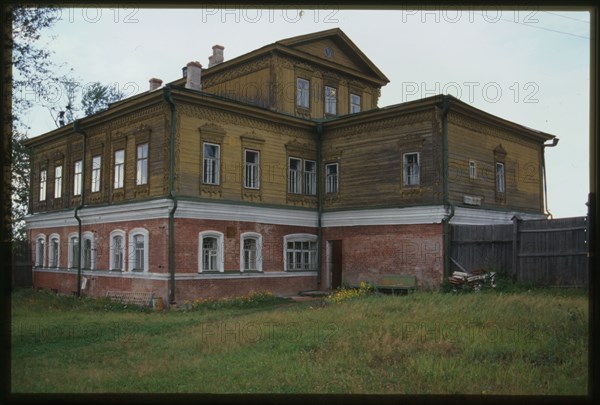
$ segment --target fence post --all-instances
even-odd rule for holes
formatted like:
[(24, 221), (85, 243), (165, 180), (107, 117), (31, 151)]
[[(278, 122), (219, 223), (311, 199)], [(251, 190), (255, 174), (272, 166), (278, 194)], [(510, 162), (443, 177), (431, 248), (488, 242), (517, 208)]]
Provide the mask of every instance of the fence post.
[(519, 262), (518, 255), (518, 251), (519, 225), (519, 221), (522, 219), (516, 215), (512, 217), (513, 226), (512, 243), (512, 277), (513, 281), (518, 281)]

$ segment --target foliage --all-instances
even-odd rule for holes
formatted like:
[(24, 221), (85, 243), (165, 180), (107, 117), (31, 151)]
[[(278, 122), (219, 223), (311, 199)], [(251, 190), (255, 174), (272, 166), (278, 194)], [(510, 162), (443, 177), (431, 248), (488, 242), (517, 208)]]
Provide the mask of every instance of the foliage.
[(124, 97), (124, 93), (115, 86), (106, 85), (99, 82), (95, 82), (88, 86), (84, 91), (81, 102), (82, 109), (85, 116), (88, 116), (100, 111), (107, 109), (109, 104), (120, 100)]
[(341, 287), (334, 292), (326, 298), (326, 302), (340, 304), (345, 301), (352, 300), (358, 298), (367, 296), (373, 294), (375, 290), (372, 285), (361, 281), (359, 288), (355, 288)]
[(210, 309), (210, 310), (226, 308), (254, 308), (267, 305), (277, 304), (288, 300), (276, 296), (270, 292), (267, 291), (263, 292), (251, 292), (247, 295), (238, 297), (225, 299), (199, 298), (192, 301), (184, 301), (182, 308), (190, 310), (201, 310)]

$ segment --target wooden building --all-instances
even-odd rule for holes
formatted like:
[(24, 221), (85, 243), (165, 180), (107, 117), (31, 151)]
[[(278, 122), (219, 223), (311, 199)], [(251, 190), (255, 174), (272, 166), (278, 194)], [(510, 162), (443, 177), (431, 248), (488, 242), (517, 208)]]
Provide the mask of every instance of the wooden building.
[(438, 287), (448, 269), (447, 240), (448, 223), (505, 223), (515, 215), (525, 218), (544, 218), (544, 142), (558, 140), (552, 135), (536, 131), (478, 110), (450, 96), (438, 96), (381, 108), (377, 105), (381, 87), (389, 81), (339, 28), (282, 40), (225, 62), (221, 45), (214, 45), (208, 69), (197, 62), (188, 63), (181, 78), (164, 86), (159, 79), (151, 79), (148, 91), (111, 105), (108, 109), (27, 141), (32, 151), (31, 204), (27, 224), (34, 255), (34, 286), (99, 296), (111, 291), (150, 292), (170, 303), (202, 297), (224, 297), (268, 290), (278, 294), (294, 294), (302, 290), (335, 288), (342, 282), (375, 281), (384, 274), (414, 274), (421, 289)]

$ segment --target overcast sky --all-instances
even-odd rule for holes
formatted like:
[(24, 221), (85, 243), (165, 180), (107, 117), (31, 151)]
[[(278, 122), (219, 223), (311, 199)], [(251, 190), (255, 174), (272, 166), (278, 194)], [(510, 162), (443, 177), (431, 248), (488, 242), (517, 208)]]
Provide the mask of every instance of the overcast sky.
[[(224, 45), (225, 60), (233, 58), (284, 38), (339, 27), (391, 81), (381, 89), (380, 107), (444, 93), (451, 94), (479, 109), (534, 129), (550, 133), (560, 138), (558, 147), (546, 149), (549, 209), (555, 218), (586, 215), (589, 169), (589, 48), (590, 26), (588, 12), (524, 10), (509, 11), (490, 7), (486, 11), (450, 8), (439, 10), (342, 10), (326, 6), (320, 10), (290, 8), (284, 9), (177, 9), (106, 9), (94, 8), (61, 10), (61, 20), (52, 29), (44, 31), (41, 39), (53, 52), (55, 61), (72, 68), (83, 85), (97, 81), (117, 86), (129, 96), (146, 91), (150, 77), (157, 77), (167, 83), (181, 77), (181, 69), (187, 62), (196, 60), (206, 67), (214, 44)], [(57, 128), (47, 108), (40, 106), (29, 115), (30, 138)]]

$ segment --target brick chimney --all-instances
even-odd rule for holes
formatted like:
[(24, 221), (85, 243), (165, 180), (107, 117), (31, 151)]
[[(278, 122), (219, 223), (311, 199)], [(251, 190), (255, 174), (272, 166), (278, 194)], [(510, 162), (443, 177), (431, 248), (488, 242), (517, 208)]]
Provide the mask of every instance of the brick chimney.
[(196, 90), (200, 91), (202, 89), (201, 84), (201, 75), (202, 65), (196, 61), (192, 61), (187, 64), (186, 75), (186, 81), (185, 88)]
[(215, 45), (212, 47), (213, 53), (209, 58), (209, 63), (208, 67), (210, 68), (211, 67), (219, 64), (223, 62), (224, 60), (224, 47), (220, 45)]
[(161, 79), (155, 78), (151, 78), (149, 81), (149, 91), (153, 91), (161, 87), (161, 86), (163, 82)]

